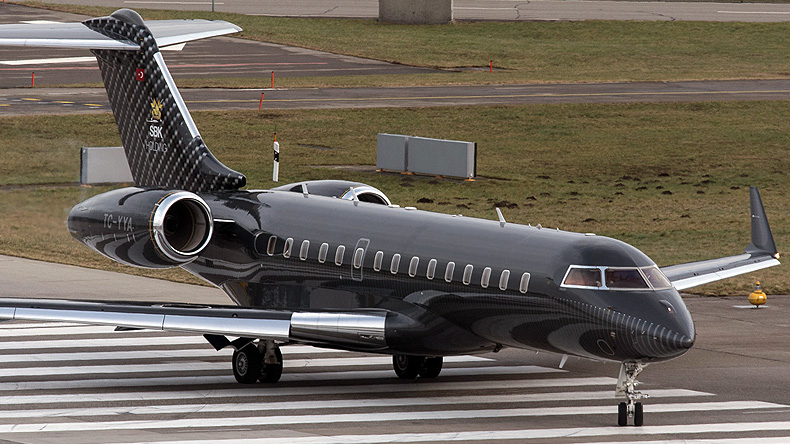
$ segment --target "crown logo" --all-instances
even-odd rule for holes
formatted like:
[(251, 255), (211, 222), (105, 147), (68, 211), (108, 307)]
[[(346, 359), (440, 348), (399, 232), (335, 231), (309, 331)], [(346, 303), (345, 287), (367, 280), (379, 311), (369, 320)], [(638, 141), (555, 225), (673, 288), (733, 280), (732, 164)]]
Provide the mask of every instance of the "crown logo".
[(150, 104), (152, 108), (151, 115), (154, 120), (161, 120), (161, 109), (163, 105), (162, 104), (159, 100), (155, 99)]

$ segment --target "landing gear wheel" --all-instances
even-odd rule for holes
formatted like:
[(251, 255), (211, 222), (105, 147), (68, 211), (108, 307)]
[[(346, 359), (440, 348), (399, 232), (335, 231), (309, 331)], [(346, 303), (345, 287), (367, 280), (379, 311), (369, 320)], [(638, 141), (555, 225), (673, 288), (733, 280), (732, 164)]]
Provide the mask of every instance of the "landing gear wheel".
[(234, 352), (232, 362), (234, 376), (239, 383), (246, 384), (251, 384), (257, 381), (261, 371), (261, 356), (255, 345), (251, 343), (241, 349)]
[(624, 402), (620, 402), (618, 406), (618, 425), (621, 426), (625, 426), (627, 425), (628, 419), (627, 404)]
[(398, 377), (402, 379), (415, 379), (419, 374), (422, 369), (425, 358), (420, 356), (398, 355), (393, 355), (393, 368)]
[(266, 363), (264, 360), (259, 378), (260, 382), (265, 383), (276, 383), (280, 378), (283, 371), (283, 361), (282, 354), (279, 347), (273, 348), (277, 363)]
[(634, 421), (634, 426), (642, 426), (643, 424), (643, 407), (641, 402), (637, 402), (636, 404), (635, 402)]
[(422, 368), (419, 372), (419, 376), (422, 378), (428, 378), (432, 379), (438, 377), (441, 371), (443, 362), (443, 357), (439, 356), (440, 357), (428, 357), (424, 358)]

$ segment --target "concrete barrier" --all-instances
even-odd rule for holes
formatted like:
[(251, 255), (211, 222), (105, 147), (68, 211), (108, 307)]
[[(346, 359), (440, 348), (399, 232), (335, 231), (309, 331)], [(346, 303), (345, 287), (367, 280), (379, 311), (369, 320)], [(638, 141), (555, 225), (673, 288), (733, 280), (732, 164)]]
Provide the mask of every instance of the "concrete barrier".
[(477, 146), (475, 142), (458, 141), (379, 133), (377, 139), (377, 168), (382, 170), (408, 172), (419, 174), (437, 175), (467, 178), (472, 178), (476, 176), (476, 156)]
[(131, 183), (134, 181), (127, 161), (123, 147), (83, 147), (81, 153), (80, 183), (85, 184), (112, 183)]
[(383, 22), (410, 24), (444, 24), (453, 21), (453, 0), (379, 0), (379, 20)]

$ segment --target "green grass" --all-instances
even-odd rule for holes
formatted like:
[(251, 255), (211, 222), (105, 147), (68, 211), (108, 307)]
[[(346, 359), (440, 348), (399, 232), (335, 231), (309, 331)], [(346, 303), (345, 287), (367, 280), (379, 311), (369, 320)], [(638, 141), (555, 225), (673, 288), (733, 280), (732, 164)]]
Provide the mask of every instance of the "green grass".
[[(404, 64), (453, 70), (478, 68), (474, 71), (416, 76), (354, 76), (330, 79), (321, 78), (279, 79), (278, 86), (326, 86), (456, 84), (496, 84), (511, 83), (650, 81), (747, 78), (752, 79), (786, 77), (790, 75), (786, 62), (790, 55), (786, 37), (790, 32), (790, 23), (638, 22), (616, 21), (555, 22), (460, 22), (448, 25), (400, 25), (380, 23), (374, 20), (279, 18), (223, 13), (147, 10), (139, 10), (145, 19), (198, 18), (227, 20), (243, 27), (242, 38), (278, 43)], [(29, 5), (95, 16), (110, 14), (115, 8), (44, 4), (37, 2), (24, 2)], [(261, 87), (261, 79), (214, 79), (209, 81), (193, 80), (188, 86)], [(492, 59), (497, 70), (492, 74), (486, 69)]]
[[(226, 165), (248, 175), (249, 188), (269, 188), (271, 136), (276, 124), (281, 147), (281, 184), (306, 179), (336, 178), (363, 181), (383, 189), (395, 203), (430, 210), (493, 219), (495, 206), (517, 205), (503, 210), (508, 221), (612, 236), (635, 245), (663, 265), (740, 253), (749, 241), (748, 185), (759, 185), (780, 251), (790, 244), (790, 222), (783, 217), (790, 209), (790, 162), (786, 154), (790, 139), (789, 102), (727, 102), (678, 104), (490, 106), (449, 108), (196, 112), (194, 118), (209, 147)], [(120, 145), (111, 114), (0, 118), (3, 161), (0, 172), (0, 209), (4, 215), (0, 231), (0, 253), (121, 270), (71, 239), (63, 222), (71, 205), (105, 188), (84, 188), (74, 184), (78, 175), (80, 145)], [(478, 173), (484, 178), (469, 182), (373, 172), (377, 131), (479, 142)], [(762, 280), (769, 294), (790, 293), (790, 277), (781, 266), (697, 289), (706, 294), (748, 294), (754, 279)], [(331, 168), (346, 165), (372, 165), (367, 169)], [(170, 279), (189, 280), (184, 274), (165, 275)]]

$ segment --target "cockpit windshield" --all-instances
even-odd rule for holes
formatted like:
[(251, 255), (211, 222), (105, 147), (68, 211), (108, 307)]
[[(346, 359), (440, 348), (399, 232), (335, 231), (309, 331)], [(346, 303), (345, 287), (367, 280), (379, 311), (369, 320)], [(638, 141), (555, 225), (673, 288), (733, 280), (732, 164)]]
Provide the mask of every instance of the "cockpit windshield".
[(561, 287), (607, 290), (654, 290), (671, 288), (672, 284), (656, 266), (642, 267), (615, 267), (571, 265), (567, 271)]

